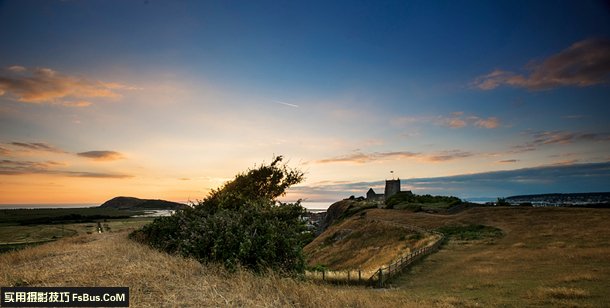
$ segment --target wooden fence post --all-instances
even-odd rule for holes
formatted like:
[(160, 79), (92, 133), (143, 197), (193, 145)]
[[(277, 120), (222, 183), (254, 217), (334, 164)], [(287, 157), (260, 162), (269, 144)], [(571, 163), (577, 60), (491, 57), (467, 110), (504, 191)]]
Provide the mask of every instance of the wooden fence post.
[(325, 280), (325, 270), (323, 270), (322, 273), (322, 278), (324, 282)]

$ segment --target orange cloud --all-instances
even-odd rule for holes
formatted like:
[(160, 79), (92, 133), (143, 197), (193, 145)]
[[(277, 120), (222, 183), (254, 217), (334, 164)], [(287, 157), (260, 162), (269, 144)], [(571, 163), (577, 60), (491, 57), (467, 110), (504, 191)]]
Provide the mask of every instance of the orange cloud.
[(431, 162), (441, 162), (453, 160), (456, 159), (465, 158), (475, 155), (473, 154), (474, 153), (457, 150), (454, 150), (450, 151), (445, 151), (439, 154), (433, 155), (429, 155), (425, 157), (424, 156), (424, 160)]
[(476, 116), (463, 117), (464, 113), (462, 112), (454, 112), (451, 117), (439, 117), (438, 122), (442, 125), (448, 126), (452, 128), (461, 128), (465, 127), (469, 125), (473, 125), (477, 127), (490, 129), (497, 128), (500, 122), (498, 118), (494, 117), (490, 117), (486, 119), (481, 118)]
[(98, 172), (82, 171), (66, 170), (58, 169), (58, 168), (66, 165), (60, 162), (48, 161), (41, 162), (33, 161), (0, 160), (0, 175), (14, 175), (37, 174), (57, 175), (61, 176), (72, 177), (103, 178), (113, 178), (120, 179), (133, 177), (134, 176), (123, 174)]
[(136, 88), (116, 83), (110, 83), (98, 81), (93, 81), (80, 77), (65, 75), (59, 73), (49, 68), (44, 68), (28, 69), (21, 66), (12, 66), (4, 71), (9, 73), (0, 77), (0, 96), (11, 93), (17, 101), (29, 103), (47, 104), (59, 104), (70, 107), (86, 107), (92, 103), (83, 99), (96, 98), (118, 99), (122, 96), (115, 91), (120, 90), (132, 90)]
[(479, 119), (477, 118), (474, 123), (475, 126), (489, 129), (496, 128), (499, 126), (499, 120), (495, 117), (490, 117), (486, 119)]
[(63, 106), (70, 107), (88, 107), (88, 106), (92, 105), (92, 103), (88, 101), (82, 100), (78, 101), (66, 101), (62, 103)]
[(364, 153), (358, 153), (314, 161), (314, 163), (322, 164), (331, 163), (349, 163), (362, 164), (372, 162), (389, 160), (412, 159), (418, 159), (427, 162), (441, 162), (473, 156), (474, 153), (457, 150), (453, 150), (451, 151), (445, 151), (435, 154), (425, 154), (406, 151), (392, 152), (378, 152), (366, 154)]
[(530, 90), (541, 90), (564, 86), (571, 86), (584, 87), (607, 83), (610, 81), (610, 39), (590, 39), (577, 42), (566, 49), (548, 58), (541, 63), (530, 64), (525, 67), (532, 72), (527, 75), (497, 69), (486, 75), (480, 76), (472, 84), (482, 90), (490, 90), (503, 85), (526, 88)]
[(89, 152), (85, 152), (77, 153), (77, 155), (83, 157), (91, 159), (98, 161), (109, 161), (121, 159), (124, 157), (121, 153), (113, 151), (87, 151)]
[(391, 159), (412, 158), (420, 154), (416, 153), (405, 151), (403, 152), (379, 152), (367, 154), (361, 153), (357, 153), (348, 155), (325, 159), (315, 161), (315, 163), (334, 163), (341, 162), (356, 163), (360, 164), (369, 162), (374, 161)]
[(446, 123), (449, 127), (454, 128), (461, 128), (466, 126), (467, 125), (465, 121), (459, 118), (449, 118), (451, 119), (446, 119)]

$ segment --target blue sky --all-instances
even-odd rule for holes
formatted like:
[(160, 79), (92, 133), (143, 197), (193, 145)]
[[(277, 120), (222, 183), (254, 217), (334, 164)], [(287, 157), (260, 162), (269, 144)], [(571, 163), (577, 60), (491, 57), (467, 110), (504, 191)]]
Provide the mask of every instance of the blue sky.
[[(490, 197), (524, 193), (521, 185), (506, 183), (461, 187), (459, 191), (439, 180), (435, 187), (415, 185), (416, 180), (478, 174), (570, 166), (584, 170), (610, 161), (610, 104), (610, 7), (602, 1), (314, 1), (285, 3), (276, 1), (0, 1), (0, 156), (0, 203), (73, 202), (102, 202), (119, 194), (181, 201), (200, 198), (236, 173), (277, 155), (285, 155), (294, 166), (307, 171), (307, 181), (287, 196), (315, 201), (337, 199), (349, 193), (336, 191), (336, 183), (375, 183), (391, 176), (390, 169), (417, 193), (456, 194), (461, 197)], [(527, 193), (570, 192), (570, 181), (558, 186), (536, 180)], [(610, 179), (607, 175), (589, 184), (591, 191), (607, 190)]]

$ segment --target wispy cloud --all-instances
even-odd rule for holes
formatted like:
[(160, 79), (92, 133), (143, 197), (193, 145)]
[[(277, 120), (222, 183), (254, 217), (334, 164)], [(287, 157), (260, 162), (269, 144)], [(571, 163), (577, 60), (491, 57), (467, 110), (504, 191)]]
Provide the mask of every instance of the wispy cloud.
[(88, 151), (86, 152), (77, 153), (78, 156), (87, 158), (92, 159), (98, 161), (109, 161), (121, 159), (124, 157), (121, 153), (114, 151)]
[(390, 121), (393, 126), (402, 126), (417, 123), (433, 123), (437, 125), (449, 127), (455, 129), (464, 128), (470, 126), (478, 127), (479, 128), (494, 129), (499, 127), (501, 122), (497, 117), (488, 117), (486, 118), (474, 115), (465, 115), (465, 112), (457, 111), (459, 112), (454, 112), (447, 116), (443, 115), (439, 116), (408, 116), (395, 118)]
[(522, 133), (532, 139), (524, 144), (513, 146), (513, 153), (533, 151), (543, 146), (552, 145), (562, 145), (571, 144), (579, 142), (606, 142), (610, 141), (610, 133), (587, 133), (577, 132), (555, 131), (526, 131)]
[(507, 159), (509, 160), (503, 160), (497, 162), (499, 163), (516, 163), (520, 160), (514, 159)]
[(488, 117), (490, 118), (484, 119), (478, 118), (474, 120), (474, 125), (478, 127), (486, 128), (490, 129), (497, 128), (499, 125), (499, 120), (495, 117)]
[(433, 154), (425, 154), (407, 151), (387, 152), (361, 153), (357, 153), (329, 158), (313, 161), (313, 163), (323, 164), (330, 163), (347, 163), (362, 164), (372, 162), (377, 162), (390, 160), (413, 159), (417, 159), (428, 162), (443, 162), (473, 156), (474, 154), (470, 152), (466, 152), (459, 150), (452, 150), (450, 151), (445, 151)]
[(273, 101), (274, 103), (286, 106), (295, 108), (299, 108), (299, 106), (298, 105), (276, 100), (277, 101)]
[(34, 142), (11, 142), (9, 144), (15, 147), (28, 150), (29, 151), (43, 151), (59, 153), (63, 153), (64, 151), (46, 143)]
[(394, 159), (399, 159), (410, 158), (418, 156), (420, 154), (406, 151), (401, 152), (378, 152), (366, 154), (362, 153), (358, 153), (330, 158), (315, 161), (315, 163), (321, 163), (319, 164), (330, 163), (339, 163), (343, 162), (360, 164), (374, 161), (378, 161)]
[(438, 154), (424, 156), (424, 160), (431, 162), (442, 162), (447, 161), (464, 158), (470, 157), (474, 155), (473, 153), (459, 150), (453, 150), (451, 151), (445, 151)]
[(479, 77), (472, 83), (478, 88), (484, 90), (491, 90), (503, 85), (526, 88), (530, 90), (542, 90), (565, 86), (586, 87), (610, 82), (610, 39), (599, 38), (580, 41), (575, 43), (565, 50), (551, 56), (540, 63), (527, 64), (526, 69), (530, 71), (529, 74), (521, 74), (497, 69), (488, 74)]
[(52, 161), (43, 161), (45, 162), (30, 161), (0, 160), (0, 175), (15, 175), (38, 174), (57, 175), (61, 176), (74, 177), (101, 178), (114, 178), (119, 179), (130, 178), (134, 176), (124, 174), (84, 171), (65, 170), (59, 169), (66, 164)]
[(25, 67), (17, 65), (15, 65), (7, 68), (7, 70), (11, 71), (12, 72), (18, 73), (25, 72), (27, 69)]
[(531, 134), (535, 139), (531, 142), (536, 145), (557, 144), (567, 144), (576, 142), (581, 141), (590, 141), (595, 142), (606, 141), (610, 141), (610, 134), (606, 133), (580, 133), (576, 132), (554, 131), (543, 131), (541, 132), (535, 132)]
[(65, 75), (48, 68), (40, 68), (30, 69), (20, 66), (12, 66), (4, 70), (0, 78), (0, 96), (6, 95), (10, 95), (19, 102), (46, 104), (57, 104), (70, 107), (85, 107), (92, 104), (86, 99), (96, 98), (117, 99), (122, 96), (116, 90), (132, 90), (137, 88), (118, 83), (90, 80), (83, 77)]
[(64, 106), (69, 107), (87, 107), (92, 105), (94, 103), (87, 101), (83, 100), (80, 100), (76, 101), (65, 101), (61, 104)]

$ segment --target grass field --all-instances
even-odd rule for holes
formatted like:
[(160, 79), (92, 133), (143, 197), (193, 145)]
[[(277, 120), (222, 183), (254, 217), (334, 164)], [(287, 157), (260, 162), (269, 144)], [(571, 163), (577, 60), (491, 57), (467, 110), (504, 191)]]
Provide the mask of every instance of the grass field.
[(474, 208), (455, 215), (432, 215), (420, 213), (393, 213), (385, 211), (368, 212), (369, 217), (412, 223), (427, 228), (440, 228), (451, 225), (481, 224), (500, 228), (505, 235), (501, 237), (494, 236), (470, 241), (452, 239), (438, 252), (428, 258), (392, 283), (396, 287), (412, 290), (415, 297), (420, 299), (448, 295), (466, 303), (482, 303), (486, 305), (502, 306), (543, 305), (570, 307), (608, 307), (610, 287), (610, 226), (607, 222), (610, 217), (610, 211), (605, 209), (536, 208)]
[(130, 211), (107, 208), (91, 207), (93, 208), (61, 208), (39, 209), (0, 209), (0, 226), (9, 225), (29, 225), (48, 224), (65, 222), (66, 223), (82, 221), (87, 221), (103, 219), (124, 218), (135, 215), (141, 215), (145, 211)]
[(323, 266), (331, 270), (354, 270), (361, 269), (368, 279), (378, 268), (386, 265), (403, 254), (407, 254), (434, 241), (436, 237), (432, 235), (412, 230), (403, 225), (385, 221), (369, 219), (366, 215), (356, 215), (333, 225), (304, 248), (309, 267)]
[[(0, 214), (0, 253), (7, 251), (44, 243), (56, 240), (61, 238), (84, 234), (97, 232), (97, 221), (101, 223), (104, 231), (117, 231), (128, 229), (138, 228), (152, 221), (152, 218), (123, 218), (131, 214), (140, 212), (129, 212), (113, 210), (83, 209), (42, 209), (24, 210), (18, 209), (16, 210), (2, 210)], [(73, 222), (70, 220), (60, 220), (56, 223), (50, 224), (33, 224), (27, 223), (23, 226), (20, 222), (31, 222), (39, 219), (44, 220), (48, 219), (51, 220), (58, 217), (66, 217), (71, 215), (83, 215), (80, 217), (117, 217), (106, 219), (97, 219), (91, 218), (89, 222)], [(51, 216), (45, 218), (47, 214)]]
[(440, 228), (444, 226), (460, 226), (483, 225), (501, 229), (502, 235), (463, 239), (453, 237), (437, 252), (420, 261), (399, 278), (391, 282), (391, 288), (382, 290), (353, 286), (327, 285), (274, 275), (259, 276), (243, 271), (229, 273), (213, 264), (200, 264), (196, 261), (162, 253), (128, 240), (124, 232), (112, 232), (98, 234), (86, 234), (59, 240), (55, 242), (0, 255), (0, 285), (67, 286), (129, 286), (132, 307), (182, 306), (195, 307), (207, 306), (318, 307), (607, 307), (610, 290), (610, 232), (609, 228), (610, 210), (603, 209), (531, 208), (472, 208), (454, 215), (437, 215), (378, 209), (367, 210), (366, 219), (414, 225), (429, 228)]

